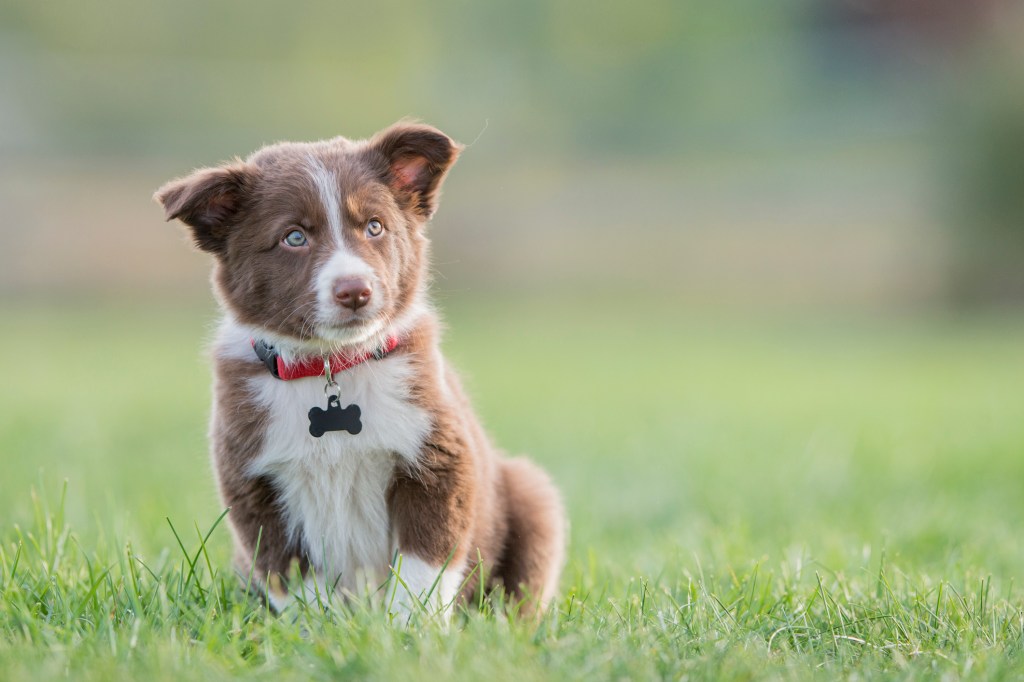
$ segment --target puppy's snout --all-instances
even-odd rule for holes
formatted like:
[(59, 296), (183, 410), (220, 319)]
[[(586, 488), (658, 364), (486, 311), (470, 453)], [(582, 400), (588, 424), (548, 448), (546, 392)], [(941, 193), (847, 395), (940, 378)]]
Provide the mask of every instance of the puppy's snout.
[(367, 280), (360, 278), (343, 278), (334, 281), (332, 290), (335, 300), (341, 305), (354, 311), (367, 305), (370, 300), (372, 293), (372, 286)]

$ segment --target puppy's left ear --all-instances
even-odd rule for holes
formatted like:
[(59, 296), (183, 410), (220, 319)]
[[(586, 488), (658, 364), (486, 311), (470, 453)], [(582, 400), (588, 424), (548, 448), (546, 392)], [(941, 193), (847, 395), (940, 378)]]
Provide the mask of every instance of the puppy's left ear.
[(369, 149), (381, 166), (382, 174), (394, 193), (405, 206), (426, 220), (432, 217), (437, 207), (441, 185), (448, 170), (454, 163), (463, 147), (436, 128), (421, 124), (400, 122), (380, 132), (370, 140)]

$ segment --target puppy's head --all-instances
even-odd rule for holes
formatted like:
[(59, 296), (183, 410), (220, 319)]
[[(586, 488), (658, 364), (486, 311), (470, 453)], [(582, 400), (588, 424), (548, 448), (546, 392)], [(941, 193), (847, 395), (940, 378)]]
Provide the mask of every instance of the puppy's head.
[(246, 160), (197, 171), (162, 187), (154, 197), (164, 206), (168, 220), (177, 218), (187, 225), (197, 246), (215, 256), (214, 284), (221, 301), (239, 321), (284, 344), (318, 349), (371, 343), (413, 313), (425, 283), (427, 242), (422, 230), (436, 208), (443, 179), (462, 147), (433, 127), (403, 122), (384, 130), (369, 140), (355, 142), (340, 138), (314, 143), (281, 143), (261, 149)]

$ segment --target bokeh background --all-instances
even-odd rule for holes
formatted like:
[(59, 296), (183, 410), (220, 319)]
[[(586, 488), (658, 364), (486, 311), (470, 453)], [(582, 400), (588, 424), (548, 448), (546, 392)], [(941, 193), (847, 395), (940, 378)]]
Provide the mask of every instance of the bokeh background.
[(3, 342), (0, 513), (19, 523), (31, 518), (30, 487), (55, 500), (63, 478), (69, 479), (68, 511), (84, 534), (131, 538), (155, 551), (172, 543), (162, 518), (207, 524), (218, 514), (203, 439), (208, 377), (201, 349), (216, 316), (207, 288), (208, 259), (189, 248), (179, 226), (165, 224), (150, 195), (167, 179), (283, 139), (363, 137), (404, 116), (422, 118), (467, 144), (434, 222), (435, 292), (450, 322), (447, 350), (463, 369), (490, 428), (511, 450), (531, 452), (556, 474), (574, 516), (574, 573), (657, 568), (703, 544), (721, 542), (747, 557), (844, 549), (883, 545), (883, 531), (941, 562), (954, 546), (975, 542), (987, 566), (1019, 566), (1011, 529), (1020, 518), (1024, 257), (1024, 6), (995, 0), (816, 0), (431, 2), (98, 2), (0, 0), (0, 326)]
[(909, 308), (1018, 302), (1024, 297), (1024, 46), (1020, 3), (895, 0), (729, 0), (713, 3), (648, 0), (637, 6), (614, 2), (420, 3), (251, 2), (6, 2), (0, 3), (0, 199), (3, 209), (0, 290), (5, 300), (44, 295), (203, 295), (205, 260), (180, 248), (176, 231), (161, 226), (150, 192), (167, 178), (285, 139), (365, 136), (403, 116), (423, 118), (470, 146), (451, 180), (434, 235), (444, 288), (454, 290), (658, 290), (701, 304)]

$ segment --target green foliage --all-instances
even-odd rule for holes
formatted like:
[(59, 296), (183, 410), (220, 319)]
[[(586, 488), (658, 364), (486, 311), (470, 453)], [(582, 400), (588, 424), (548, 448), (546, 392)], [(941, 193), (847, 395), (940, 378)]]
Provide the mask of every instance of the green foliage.
[(1021, 676), (1024, 608), (1016, 583), (1024, 558), (1018, 534), (1024, 517), (1019, 481), (1024, 480), (1024, 326), (1001, 318), (912, 320), (744, 319), (692, 311), (684, 315), (664, 300), (633, 307), (612, 301), (481, 301), (451, 300), (447, 353), (467, 372), (471, 389), (496, 439), (513, 451), (527, 451), (553, 471), (566, 498), (574, 528), (560, 599), (538, 623), (508, 619), (500, 599), (465, 606), (447, 631), (425, 613), (406, 626), (389, 623), (380, 606), (361, 602), (297, 605), (281, 616), (271, 616), (230, 570), (230, 548), (203, 451), (208, 382), (197, 349), (212, 313), (157, 305), (141, 308), (6, 310), (7, 344), (19, 352), (0, 397), (0, 443), (5, 465), (0, 498), (0, 679), (15, 680), (420, 678), (425, 679), (852, 679), (1011, 678)]

